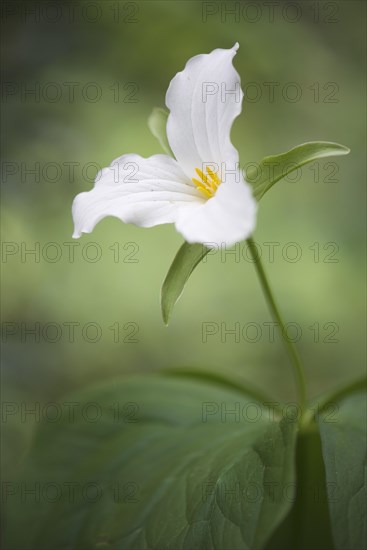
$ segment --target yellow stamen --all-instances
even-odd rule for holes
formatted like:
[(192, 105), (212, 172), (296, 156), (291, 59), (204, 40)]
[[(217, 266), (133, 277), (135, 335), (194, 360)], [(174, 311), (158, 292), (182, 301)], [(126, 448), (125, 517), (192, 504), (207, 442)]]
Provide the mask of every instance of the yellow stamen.
[(215, 185), (217, 186), (221, 183), (219, 178), (216, 173), (213, 172), (211, 168), (207, 167), (207, 171), (209, 175), (214, 181)]
[(200, 179), (192, 178), (193, 183), (195, 184), (198, 190), (202, 192), (205, 196), (209, 198), (213, 197), (217, 189), (221, 182), (221, 181), (217, 175), (212, 169), (207, 166), (206, 169), (207, 175), (199, 168), (195, 168), (195, 170)]
[(197, 180), (196, 178), (192, 178), (192, 181), (195, 183), (196, 187), (202, 187), (204, 184), (206, 188), (207, 186), (207, 184), (205, 182)]
[(209, 198), (213, 197), (212, 196), (212, 192), (206, 188), (202, 187), (203, 186), (198, 186), (197, 189), (203, 193), (205, 193), (203, 194)]
[(202, 181), (205, 182), (207, 178), (207, 177), (202, 171), (200, 168), (195, 168), (195, 170), (197, 174)]

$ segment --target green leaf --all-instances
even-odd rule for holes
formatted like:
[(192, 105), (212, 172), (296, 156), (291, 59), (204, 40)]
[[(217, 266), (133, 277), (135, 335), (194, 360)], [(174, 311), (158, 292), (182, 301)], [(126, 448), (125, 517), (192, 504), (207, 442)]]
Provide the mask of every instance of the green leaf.
[(297, 439), (296, 460), (296, 471), (297, 487), (294, 505), (287, 517), (274, 533), (266, 546), (266, 550), (309, 550), (313, 549), (334, 550), (332, 538), (327, 500), (325, 472), (322, 455), (320, 436), (315, 422), (300, 432)]
[(329, 506), (333, 536), (336, 550), (359, 550), (365, 547), (367, 542), (367, 519), (366, 492), (367, 488), (365, 483), (366, 453), (367, 440), (366, 435), (366, 392), (359, 390), (337, 401), (330, 403), (329, 407), (324, 408), (318, 416), (318, 422), (321, 436), (323, 457), (325, 465)]
[(253, 193), (256, 199), (260, 200), (264, 195), (274, 184), (290, 173), (296, 170), (306, 164), (322, 158), (348, 154), (350, 149), (342, 145), (336, 143), (319, 141), (320, 142), (310, 142), (302, 144), (284, 153), (277, 155), (265, 157), (256, 168), (247, 171), (246, 177), (247, 181), (253, 185)]
[(366, 506), (363, 484), (363, 469), (366, 444), (365, 425), (366, 409), (365, 394), (366, 380), (357, 380), (342, 388), (324, 394), (314, 400), (306, 414), (298, 436), (296, 458), (297, 496), (294, 506), (284, 521), (275, 532), (266, 546), (266, 550), (308, 550), (312, 548), (321, 548), (325, 550), (354, 550), (365, 547), (366, 528), (365, 524)]
[(342, 388), (324, 394), (313, 401), (304, 417), (304, 421), (298, 436), (296, 458), (297, 495), (294, 507), (266, 545), (266, 550), (308, 550), (312, 548), (320, 548), (324, 550), (357, 549), (365, 547), (365, 526), (366, 506), (363, 486), (363, 471), (365, 447), (365, 420), (366, 412), (365, 396), (366, 380), (357, 380)]
[(195, 268), (210, 250), (201, 244), (190, 244), (185, 242), (179, 250), (170, 268), (162, 286), (161, 297), (161, 304), (163, 320), (166, 325), (168, 324), (174, 305), (181, 295), (185, 285), (191, 274)]
[(166, 153), (171, 156), (174, 157), (173, 153), (171, 149), (167, 138), (166, 129), (167, 120), (169, 115), (168, 111), (162, 108), (154, 108), (151, 114), (148, 119), (148, 124), (149, 128), (152, 133), (158, 140), (160, 144)]
[[(290, 418), (279, 420), (276, 414), (250, 396), (231, 388), (175, 376), (158, 375), (127, 378), (65, 398), (65, 402), (74, 403), (75, 417), (71, 420), (65, 416), (59, 423), (46, 423), (41, 427), (23, 476), (30, 488), (37, 482), (46, 497), (36, 503), (32, 497), (22, 498), (20, 494), (9, 497), (7, 519), (6, 548), (13, 549), (111, 548), (129, 550), (161, 549), (188, 550), (213, 549), (228, 550), (261, 549), (292, 506), (288, 487), (294, 485), (294, 456), (296, 425)], [(44, 491), (47, 483), (62, 490), (60, 498), (50, 502), (56, 490)], [(72, 499), (68, 487), (76, 487)]]
[(308, 405), (304, 415), (303, 416), (303, 424), (306, 425), (316, 419), (318, 414), (325, 409), (330, 410), (330, 404), (340, 401), (345, 397), (359, 391), (365, 391), (367, 385), (367, 381), (366, 377), (361, 377), (363, 378), (355, 379), (347, 384), (322, 394), (312, 400)]
[(283, 409), (279, 403), (274, 402), (273, 397), (263, 390), (254, 385), (250, 384), (237, 370), (231, 371), (231, 367), (227, 365), (225, 370), (220, 366), (215, 366), (211, 365), (206, 367), (196, 366), (185, 366), (167, 367), (159, 370), (162, 373), (170, 376), (189, 377), (193, 380), (198, 379), (208, 383), (215, 384), (242, 392), (246, 395), (251, 396), (257, 401), (266, 405), (272, 402), (272, 408), (276, 411), (281, 414)]

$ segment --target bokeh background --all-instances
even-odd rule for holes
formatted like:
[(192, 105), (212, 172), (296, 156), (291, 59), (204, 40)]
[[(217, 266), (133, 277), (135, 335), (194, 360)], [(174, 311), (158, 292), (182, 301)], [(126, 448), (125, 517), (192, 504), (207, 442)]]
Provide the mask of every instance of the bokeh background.
[[(213, 255), (194, 272), (167, 328), (162, 323), (159, 300), (161, 283), (182, 240), (171, 225), (145, 230), (109, 218), (101, 222), (92, 234), (73, 242), (71, 206), (75, 194), (91, 189), (96, 171), (126, 151), (148, 156), (163, 151), (147, 127), (147, 118), (155, 106), (162, 107), (168, 83), (192, 55), (241, 43), (235, 62), (245, 93), (243, 109), (231, 132), (243, 166), (310, 140), (336, 141), (351, 148), (350, 156), (330, 159), (305, 167), (295, 181), (283, 180), (261, 201), (255, 237), (263, 253), (263, 260), (285, 319), (302, 329), (298, 345), (305, 364), (310, 398), (354, 379), (364, 373), (365, 307), (364, 283), (365, 139), (365, 81), (363, 75), (365, 44), (365, 2), (275, 2), (271, 11), (267, 3), (168, 1), (106, 2), (3, 2), (2, 7), (2, 196), (2, 315), (3, 339), (2, 382), (5, 402), (29, 407), (50, 402), (62, 403), (68, 392), (100, 380), (115, 379), (130, 372), (151, 372), (164, 367), (198, 367), (236, 373), (251, 384), (265, 390), (277, 400), (294, 400), (292, 373), (277, 332), (272, 343), (265, 323), (271, 321), (253, 267), (242, 244), (235, 255)], [(6, 448), (3, 452), (4, 479), (13, 479), (38, 425), (33, 415), (8, 414), (3, 423)], [(221, 342), (221, 322), (230, 330), (238, 322), (242, 334), (238, 342), (230, 334)], [(202, 340), (204, 322), (217, 323), (219, 333)], [(267, 243), (277, 243), (272, 261)], [(269, 86), (274, 88), (274, 100), (269, 95)]]

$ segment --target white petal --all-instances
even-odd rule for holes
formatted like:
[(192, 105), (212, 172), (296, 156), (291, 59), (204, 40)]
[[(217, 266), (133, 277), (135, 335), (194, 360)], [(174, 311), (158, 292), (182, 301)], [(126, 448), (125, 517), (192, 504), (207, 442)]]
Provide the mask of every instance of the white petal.
[(189, 178), (195, 177), (195, 168), (202, 168), (202, 164), (211, 163), (220, 164), (225, 162), (227, 169), (233, 169), (238, 161), (238, 154), (230, 141), (230, 132), (233, 121), (241, 111), (243, 93), (240, 86), (240, 78), (232, 64), (232, 60), (238, 48), (238, 43), (232, 49), (217, 49), (208, 54), (197, 55), (188, 61), (183, 71), (178, 73), (171, 81), (166, 96), (166, 103), (170, 111), (167, 124), (167, 136), (173, 152), (178, 162)]
[(127, 223), (131, 223), (143, 227), (151, 227), (156, 225), (175, 222), (180, 215), (194, 203), (202, 204), (206, 200), (182, 171), (175, 160), (165, 155), (155, 155), (149, 158), (144, 158), (134, 154), (127, 154), (113, 161), (109, 167), (102, 170), (97, 174), (95, 186), (91, 191), (79, 194), (75, 199), (73, 205), (73, 216), (75, 229), (73, 237), (77, 238), (83, 233), (90, 233), (98, 222), (106, 216), (114, 216)]
[(245, 239), (251, 235), (255, 227), (256, 219), (257, 204), (252, 195), (250, 186), (243, 181), (237, 181), (233, 178), (220, 185), (215, 195), (203, 205), (197, 205), (188, 212), (183, 212), (175, 225), (177, 229), (189, 243), (202, 243), (211, 248), (219, 247), (223, 245), (230, 246)]

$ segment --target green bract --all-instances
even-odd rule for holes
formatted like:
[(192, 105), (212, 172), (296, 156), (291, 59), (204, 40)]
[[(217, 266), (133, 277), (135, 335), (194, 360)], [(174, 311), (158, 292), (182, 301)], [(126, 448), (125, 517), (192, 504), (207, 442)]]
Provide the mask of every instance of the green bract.
[(161, 304), (163, 320), (167, 326), (174, 306), (180, 296), (188, 279), (195, 268), (210, 250), (201, 244), (190, 244), (185, 242), (179, 250), (171, 266), (163, 284), (161, 294)]
[(276, 183), (287, 175), (306, 164), (326, 157), (344, 155), (349, 153), (350, 149), (337, 143), (320, 141), (315, 141), (302, 144), (292, 149), (285, 153), (266, 157), (258, 164), (257, 168), (248, 171), (246, 177), (248, 182), (252, 184), (253, 188), (253, 193), (256, 199), (260, 200), (269, 189)]
[(173, 156), (173, 154), (168, 141), (166, 131), (166, 127), (168, 115), (168, 111), (162, 108), (154, 108), (151, 114), (148, 119), (148, 124), (149, 128), (152, 133), (158, 140), (164, 151), (169, 155)]

